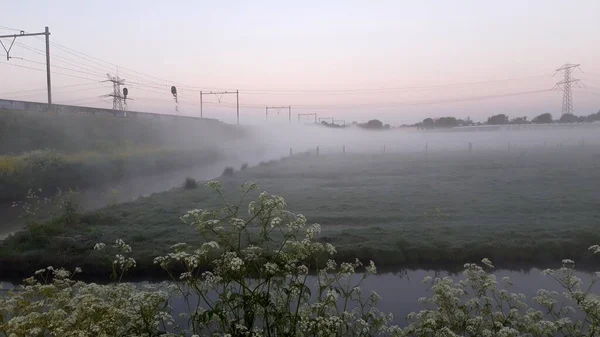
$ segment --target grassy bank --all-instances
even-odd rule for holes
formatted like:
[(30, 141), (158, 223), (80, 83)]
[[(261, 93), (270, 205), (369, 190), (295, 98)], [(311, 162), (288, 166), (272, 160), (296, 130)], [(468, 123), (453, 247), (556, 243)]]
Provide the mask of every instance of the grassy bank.
[(222, 154), (223, 143), (245, 137), (241, 129), (213, 120), (162, 120), (158, 118), (144, 117), (133, 118), (76, 114), (57, 114), (52, 112), (0, 111), (0, 187), (0, 202), (10, 202), (23, 199), (29, 189), (55, 193), (57, 189), (84, 188), (121, 180), (135, 175), (165, 172), (174, 169), (215, 162)]
[[(322, 241), (334, 243), (340, 259), (351, 258), (372, 259), (381, 266), (453, 266), (487, 257), (501, 267), (543, 265), (569, 257), (584, 265), (589, 257), (584, 248), (600, 242), (600, 232), (596, 231), (600, 223), (600, 194), (595, 183), (600, 179), (598, 150), (593, 148), (474, 153), (453, 152), (421, 154), (354, 156), (297, 156), (275, 163), (258, 166), (221, 179), (225, 191), (232, 201), (237, 200), (237, 187), (247, 181), (255, 181), (266, 191), (284, 196), (291, 210), (303, 214), (312, 222), (317, 222), (323, 225)], [(0, 249), (3, 270), (33, 269), (42, 264), (86, 264), (91, 267), (96, 261), (91, 249), (96, 241), (111, 242), (120, 237), (130, 243), (140, 267), (138, 272), (151, 274), (153, 257), (163, 253), (162, 249), (179, 242), (201, 242), (195, 230), (182, 224), (179, 218), (187, 210), (198, 208), (213, 208), (221, 205), (221, 201), (205, 188), (185, 189), (181, 188), (85, 214), (73, 225), (46, 228), (56, 232), (40, 234), (33, 239), (30, 231), (9, 238)], [(68, 238), (55, 240), (55, 236)]]
[(30, 189), (36, 190), (41, 189), (45, 196), (54, 193), (59, 189), (63, 190), (90, 187), (123, 180), (135, 176), (165, 172), (176, 169), (194, 166), (200, 163), (213, 163), (223, 158), (224, 154), (216, 149), (194, 149), (172, 150), (158, 148), (154, 149), (144, 149), (140, 148), (106, 153), (90, 152), (70, 154), (66, 154), (50, 150), (39, 150), (22, 154), (18, 156), (0, 156), (0, 183), (3, 187), (0, 191), (0, 202), (9, 202), (23, 199)]
[(136, 148), (197, 148), (199, 143), (204, 146), (217, 144), (227, 138), (232, 139), (243, 137), (242, 130), (234, 126), (225, 124), (215, 120), (171, 119), (165, 120), (149, 117), (139, 117), (135, 118), (66, 113), (0, 110), (0, 155), (16, 155), (27, 152), (44, 149), (50, 149), (64, 153), (79, 153), (92, 152), (109, 153), (119, 149)]

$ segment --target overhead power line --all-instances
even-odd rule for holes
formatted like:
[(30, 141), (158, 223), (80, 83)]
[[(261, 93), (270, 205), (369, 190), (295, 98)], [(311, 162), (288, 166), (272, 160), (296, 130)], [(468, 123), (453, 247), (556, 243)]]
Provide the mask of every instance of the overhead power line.
[[(85, 63), (73, 60), (60, 56), (54, 55), (50, 55), (51, 59), (83, 69), (89, 71), (95, 72), (102, 77), (107, 71), (111, 71), (114, 69), (96, 67), (89, 65), (85, 64)], [(44, 51), (34, 47), (32, 47), (22, 43), (14, 43), (17, 45), (25, 49), (29, 50), (33, 52), (41, 55), (45, 55)]]
[[(17, 91), (0, 93), (0, 95), (7, 95), (25, 93), (29, 92), (44, 91), (47, 89), (45, 88), (40, 88), (38, 89), (34, 89)], [(91, 85), (92, 84), (97, 84), (93, 82), (88, 82), (90, 83), (84, 83), (69, 85), (59, 86), (55, 86), (52, 88), (56, 89), (74, 87)]]
[[(52, 74), (65, 76), (92, 81), (94, 82), (98, 82), (98, 80), (87, 77), (78, 76), (61, 72), (51, 71)], [(11, 66), (23, 68), (40, 71), (44, 71), (45, 72), (46, 70), (38, 68), (31, 67), (17, 64), (5, 62), (0, 62), (0, 64), (10, 65)]]
[[(77, 92), (85, 91), (102, 89), (104, 87), (100, 86), (99, 87), (98, 83), (91, 83), (89, 84), (94, 84), (98, 85), (98, 86), (72, 88), (64, 90), (58, 90), (60, 91), (53, 90), (54, 95), (55, 94), (61, 94)], [(39, 91), (35, 92), (23, 93), (14, 94), (10, 95), (6, 95), (14, 98), (18, 97), (19, 98), (31, 96), (40, 95)], [(56, 90), (57, 87), (52, 88)]]
[(337, 93), (366, 93), (392, 91), (407, 91), (419, 89), (426, 89), (441, 88), (456, 87), (491, 83), (508, 82), (518, 80), (551, 77), (551, 74), (540, 75), (523, 77), (508, 78), (495, 80), (478, 81), (435, 85), (413, 86), (401, 87), (379, 88), (351, 89), (311, 89), (307, 90), (301, 89), (239, 89), (249, 93), (272, 93), (276, 92), (281, 93), (324, 93), (328, 94)]
[[(101, 77), (101, 74), (96, 72), (94, 73), (79, 70), (67, 67), (60, 66), (56, 65), (51, 65), (51, 68), (54, 68), (66, 70), (79, 73), (88, 75)], [(19, 58), (20, 61), (37, 64), (44, 65), (45, 65), (45, 62), (43, 62), (35, 61), (23, 58)]]
[(312, 105), (294, 104), (295, 107), (314, 109), (346, 108), (372, 108), (397, 107), (424, 105), (462, 102), (483, 100), (516, 96), (526, 95), (546, 92), (550, 92), (549, 88), (544, 90), (537, 90), (511, 93), (494, 95), (474, 96), (470, 97), (456, 98), (443, 99), (431, 100), (409, 101), (400, 102), (378, 103), (354, 104), (332, 105)]

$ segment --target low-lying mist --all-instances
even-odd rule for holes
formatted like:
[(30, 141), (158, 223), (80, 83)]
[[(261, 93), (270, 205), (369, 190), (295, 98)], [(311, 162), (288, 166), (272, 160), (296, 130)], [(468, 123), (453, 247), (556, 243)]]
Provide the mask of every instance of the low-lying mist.
[(422, 130), (403, 128), (380, 130), (369, 130), (358, 127), (333, 128), (316, 125), (290, 125), (241, 127), (248, 132), (242, 139), (233, 140), (223, 144), (227, 152), (234, 154), (251, 165), (289, 155), (291, 148), (293, 153), (308, 152), (316, 153), (318, 146), (320, 154), (340, 154), (344, 151), (349, 154), (398, 153), (448, 151), (469, 151), (470, 145), (472, 151), (507, 150), (542, 148), (555, 148), (579, 146), (591, 146), (600, 144), (600, 124), (555, 125), (499, 127), (468, 127), (449, 129)]

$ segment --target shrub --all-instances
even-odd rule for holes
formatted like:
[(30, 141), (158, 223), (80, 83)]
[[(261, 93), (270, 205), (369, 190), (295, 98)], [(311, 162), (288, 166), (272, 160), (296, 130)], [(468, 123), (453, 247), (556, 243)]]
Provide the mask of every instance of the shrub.
[(188, 177), (187, 177), (184, 182), (183, 187), (185, 189), (195, 189), (198, 187), (198, 183), (197, 182), (194, 178)]
[(234, 168), (229, 166), (227, 167), (225, 167), (224, 172), (223, 170), (222, 176), (233, 176), (234, 172)]
[(248, 168), (248, 163), (243, 163), (241, 167), (241, 169), (242, 171)]

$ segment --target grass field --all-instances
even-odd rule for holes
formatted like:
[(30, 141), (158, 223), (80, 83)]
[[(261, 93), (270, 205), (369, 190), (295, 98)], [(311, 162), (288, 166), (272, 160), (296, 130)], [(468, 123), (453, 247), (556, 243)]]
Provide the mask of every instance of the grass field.
[[(251, 168), (220, 179), (231, 201), (237, 201), (237, 187), (247, 181), (257, 182), (263, 190), (283, 196), (292, 211), (304, 214), (309, 220), (323, 225), (322, 240), (336, 244), (341, 259), (357, 256), (387, 266), (450, 266), (487, 257), (503, 267), (542, 265), (568, 257), (582, 262), (586, 261), (585, 247), (600, 243), (600, 188), (600, 148), (573, 148), (556, 149), (523, 149), (519, 151), (451, 152), (400, 154), (316, 156), (300, 155)], [(218, 207), (220, 202), (207, 188), (189, 189), (176, 189), (83, 215), (78, 225), (62, 227), (54, 233), (33, 239), (32, 233), (21, 233), (7, 240), (0, 251), (3, 268), (18, 260), (24, 269), (40, 263), (87, 263), (92, 267), (96, 258), (89, 251), (96, 241), (110, 242), (119, 237), (130, 243), (141, 265), (151, 268), (151, 258), (165, 251), (171, 245), (178, 242), (199, 242), (192, 229), (182, 224), (178, 218), (189, 209)], [(53, 241), (52, 235), (72, 237), (80, 235), (76, 241)]]

